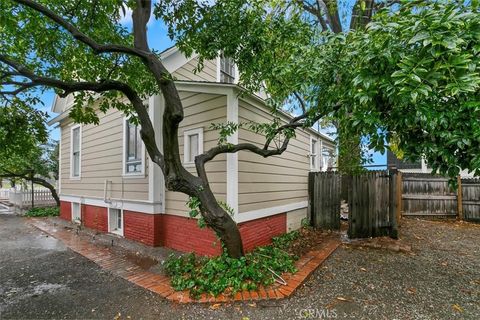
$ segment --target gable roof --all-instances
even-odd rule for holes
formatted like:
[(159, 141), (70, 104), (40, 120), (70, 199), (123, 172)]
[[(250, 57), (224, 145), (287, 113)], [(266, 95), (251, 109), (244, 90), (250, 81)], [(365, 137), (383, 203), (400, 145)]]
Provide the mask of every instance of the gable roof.
[[(199, 55), (195, 53), (190, 56), (191, 57), (186, 57), (175, 45), (166, 49), (160, 53), (160, 56), (164, 65), (170, 73), (172, 73)], [(73, 95), (70, 95), (64, 98), (55, 95), (55, 97), (51, 107), (51, 112), (56, 113), (61, 113), (69, 107), (73, 102)]]

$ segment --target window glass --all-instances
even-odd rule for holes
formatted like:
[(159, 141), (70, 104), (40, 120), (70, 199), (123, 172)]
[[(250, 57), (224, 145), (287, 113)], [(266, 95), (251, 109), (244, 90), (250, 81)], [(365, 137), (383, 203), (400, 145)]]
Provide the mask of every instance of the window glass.
[(235, 65), (232, 59), (228, 57), (224, 57), (223, 54), (220, 59), (220, 82), (229, 83), (234, 83), (235, 77)]
[(72, 167), (72, 176), (77, 178), (80, 174), (80, 127), (78, 127), (72, 130), (72, 162), (73, 160)]
[(189, 140), (189, 155), (188, 160), (189, 162), (193, 162), (195, 161), (195, 157), (199, 154), (199, 135), (197, 134), (193, 134), (188, 136)]
[(127, 140), (126, 147), (126, 173), (138, 173), (142, 172), (142, 147), (140, 135), (140, 130), (139, 126), (134, 124), (127, 120), (126, 121), (126, 136)]
[(317, 151), (316, 153), (317, 147), (317, 141), (312, 139), (311, 142), (311, 168), (316, 168), (317, 158)]

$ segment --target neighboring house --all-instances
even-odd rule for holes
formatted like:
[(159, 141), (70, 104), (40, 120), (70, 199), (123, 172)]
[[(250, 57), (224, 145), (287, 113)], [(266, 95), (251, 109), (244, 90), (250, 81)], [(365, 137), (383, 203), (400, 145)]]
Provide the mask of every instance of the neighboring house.
[[(397, 168), (399, 171), (407, 173), (431, 173), (432, 169), (428, 167), (427, 163), (423, 158), (416, 162), (409, 162), (402, 160), (398, 159), (394, 153), (387, 149), (387, 168)], [(473, 177), (473, 174), (469, 173), (468, 170), (463, 170), (459, 173), (461, 177), (468, 178)]]
[[(183, 251), (193, 251), (203, 254), (215, 254), (220, 252), (220, 245), (211, 229), (199, 229), (195, 219), (188, 218), (187, 195), (166, 190), (161, 169), (150, 161), (139, 135), (139, 129), (130, 123), (120, 111), (112, 109), (100, 114), (100, 125), (82, 125), (73, 123), (68, 114), (73, 99), (56, 97), (52, 110), (59, 115), (50, 121), (50, 125), (58, 124), (61, 133), (59, 194), (61, 199), (60, 217), (69, 220), (80, 220), (87, 227), (109, 232), (153, 246), (164, 246)], [(308, 172), (312, 170), (325, 170), (335, 149), (334, 140), (312, 129), (299, 130), (286, 151), (280, 156), (265, 158), (246, 151), (233, 154), (222, 154), (207, 164), (206, 169), (212, 189), (219, 200), (226, 201), (235, 213), (233, 218), (238, 223), (246, 250), (269, 242), (271, 237), (300, 227), (302, 219), (307, 216), (307, 190)], [(227, 59), (220, 58), (206, 62), (203, 70), (195, 74), (193, 70), (198, 62), (196, 57), (187, 58), (174, 47), (161, 54), (166, 67), (177, 79), (176, 83), (184, 108), (185, 117), (179, 128), (180, 153), (186, 168), (194, 174), (194, 156), (217, 145), (219, 134), (210, 128), (212, 123), (239, 122), (253, 121), (262, 123), (272, 121), (272, 116), (260, 95), (239, 95), (243, 89), (236, 85), (238, 74), (234, 65)], [(157, 145), (162, 146), (162, 113), (164, 102), (161, 96), (152, 96), (147, 101), (151, 118), (155, 126)], [(228, 139), (229, 144), (247, 142), (263, 145), (265, 137), (242, 128)]]

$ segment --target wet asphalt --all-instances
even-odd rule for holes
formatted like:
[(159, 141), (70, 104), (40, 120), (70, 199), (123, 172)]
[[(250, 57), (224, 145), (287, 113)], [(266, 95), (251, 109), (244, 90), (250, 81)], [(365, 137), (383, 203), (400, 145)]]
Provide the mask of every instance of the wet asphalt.
[(173, 304), (152, 293), (104, 271), (94, 263), (70, 250), (57, 240), (43, 233), (29, 224), (27, 219), (9, 214), (0, 214), (0, 319), (221, 319), (253, 320), (258, 319), (476, 319), (480, 319), (480, 226), (468, 224), (451, 224), (414, 221), (406, 221), (402, 227), (404, 240), (412, 244), (414, 249), (412, 254), (395, 253), (374, 249), (357, 249), (346, 246), (338, 248), (327, 260), (290, 299), (252, 303), (239, 303), (223, 305), (184, 305)]

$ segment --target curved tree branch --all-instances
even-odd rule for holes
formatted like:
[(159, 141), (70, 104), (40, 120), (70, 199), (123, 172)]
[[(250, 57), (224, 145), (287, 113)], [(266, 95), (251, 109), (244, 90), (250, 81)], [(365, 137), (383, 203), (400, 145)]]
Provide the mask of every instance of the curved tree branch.
[(144, 58), (151, 52), (140, 50), (137, 48), (116, 44), (100, 44), (95, 41), (66, 20), (48, 8), (34, 1), (28, 0), (12, 0), (18, 3), (28, 7), (42, 14), (55, 22), (55, 23), (64, 28), (77, 40), (87, 45), (96, 53), (123, 53)]
[(60, 200), (57, 192), (54, 186), (44, 179), (39, 177), (32, 176), (31, 172), (26, 171), (21, 173), (17, 173), (6, 171), (8, 170), (2, 170), (7, 173), (1, 174), (0, 173), (0, 178), (18, 178), (33, 182), (34, 183), (42, 186), (48, 188), (51, 193), (53, 198), (54, 198), (57, 205), (58, 207), (60, 204)]
[(156, 145), (153, 125), (141, 98), (138, 95), (130, 86), (122, 82), (114, 80), (105, 80), (98, 82), (86, 82), (82, 81), (76, 82), (71, 81), (69, 82), (47, 77), (37, 75), (24, 66), (5, 56), (0, 54), (0, 61), (14, 69), (20, 75), (27, 78), (32, 82), (28, 83), (30, 87), (37, 86), (45, 86), (57, 88), (64, 91), (60, 96), (66, 96), (74, 92), (81, 91), (91, 91), (96, 92), (117, 91), (122, 92), (129, 100), (132, 104), (139, 118), (141, 125), (141, 131), (142, 137), (150, 157), (156, 163), (164, 170), (164, 163), (163, 156)]

